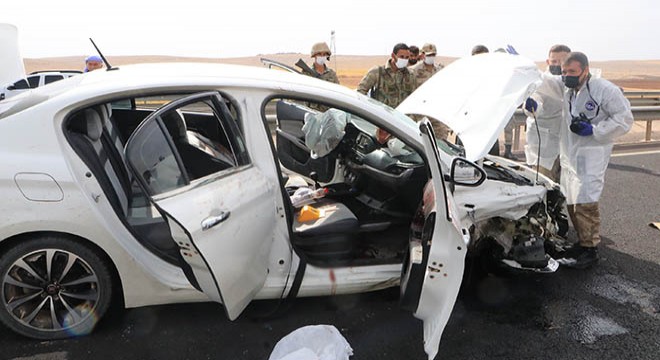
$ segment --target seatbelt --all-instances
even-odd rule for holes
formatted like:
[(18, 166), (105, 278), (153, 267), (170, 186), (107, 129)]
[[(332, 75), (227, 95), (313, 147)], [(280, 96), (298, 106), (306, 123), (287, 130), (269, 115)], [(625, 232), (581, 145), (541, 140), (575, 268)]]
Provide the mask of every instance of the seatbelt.
[[(306, 268), (307, 262), (302, 255), (299, 259), (298, 267), (294, 276), (294, 279), (289, 292), (286, 297), (281, 297), (273, 310), (264, 314), (255, 315), (251, 318), (254, 320), (273, 319), (284, 315), (285, 312), (289, 310), (299, 291), (304, 275)], [(292, 249), (292, 254), (294, 253)], [(287, 282), (288, 284), (288, 277)]]

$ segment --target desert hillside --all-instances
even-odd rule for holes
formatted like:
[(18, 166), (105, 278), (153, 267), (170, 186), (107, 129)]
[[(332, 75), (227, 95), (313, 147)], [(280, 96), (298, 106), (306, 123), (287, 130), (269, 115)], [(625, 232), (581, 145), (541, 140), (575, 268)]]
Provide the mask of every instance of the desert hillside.
[[(602, 69), (602, 76), (629, 90), (640, 89), (660, 89), (660, 60), (647, 60), (643, 61), (593, 61), (590, 67)], [(300, 58), (309, 62), (309, 56), (304, 54), (288, 53), (284, 54), (271, 54), (237, 58), (202, 58), (159, 56), (108, 56), (108, 60), (115, 66), (138, 63), (169, 62), (207, 62), (235, 64), (253, 66), (263, 66), (260, 61), (261, 57), (278, 61), (292, 66)], [(387, 60), (386, 56), (362, 56), (340, 55), (335, 60), (333, 56), (330, 66), (337, 69), (340, 81), (344, 85), (351, 88), (355, 88), (364, 74), (373, 66), (382, 64)], [(41, 70), (82, 69), (84, 56), (71, 56), (69, 57), (62, 57), (31, 59), (25, 59), (25, 65), (27, 73)], [(438, 56), (438, 61), (446, 65), (456, 58)], [(538, 65), (544, 67), (543, 62)]]

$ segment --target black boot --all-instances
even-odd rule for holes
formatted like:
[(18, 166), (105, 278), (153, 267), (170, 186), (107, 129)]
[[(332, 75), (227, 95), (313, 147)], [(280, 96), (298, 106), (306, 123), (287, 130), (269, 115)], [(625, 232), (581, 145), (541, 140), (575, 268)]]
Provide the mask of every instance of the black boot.
[(583, 252), (577, 258), (574, 267), (578, 269), (585, 269), (594, 265), (599, 261), (598, 249), (595, 247), (585, 247)]
[(598, 249), (595, 247), (587, 247), (576, 245), (566, 251), (563, 258), (557, 260), (560, 264), (569, 267), (580, 269), (585, 269), (595, 264), (599, 261)]

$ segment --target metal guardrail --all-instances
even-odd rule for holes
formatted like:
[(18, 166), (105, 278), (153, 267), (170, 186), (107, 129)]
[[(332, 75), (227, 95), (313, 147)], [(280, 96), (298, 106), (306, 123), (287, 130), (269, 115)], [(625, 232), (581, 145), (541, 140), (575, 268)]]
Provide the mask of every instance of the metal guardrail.
[[(625, 95), (631, 103), (631, 108), (635, 121), (646, 121), (646, 126), (644, 140), (643, 142), (650, 142), (653, 131), (653, 121), (660, 121), (660, 91), (626, 91)], [(522, 110), (518, 109), (514, 114), (513, 142), (512, 147), (514, 151), (521, 151), (521, 137), (525, 135), (526, 117)]]
[(626, 91), (625, 95), (628, 99), (633, 107), (638, 106), (660, 106), (660, 91)]

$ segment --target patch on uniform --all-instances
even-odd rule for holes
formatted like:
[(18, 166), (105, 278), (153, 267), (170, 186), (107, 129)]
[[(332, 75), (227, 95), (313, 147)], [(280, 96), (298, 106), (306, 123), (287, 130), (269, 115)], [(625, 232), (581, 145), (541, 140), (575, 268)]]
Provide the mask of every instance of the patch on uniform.
[(596, 105), (593, 101), (589, 100), (591, 101), (587, 101), (585, 105), (586, 110), (591, 111), (593, 111), (596, 107)]

